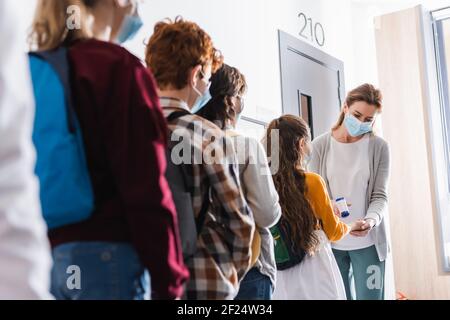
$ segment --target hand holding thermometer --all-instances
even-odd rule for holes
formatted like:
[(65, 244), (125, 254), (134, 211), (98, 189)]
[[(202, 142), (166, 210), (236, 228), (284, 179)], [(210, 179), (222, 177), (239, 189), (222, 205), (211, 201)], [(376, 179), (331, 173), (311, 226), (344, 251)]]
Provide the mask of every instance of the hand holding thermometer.
[(342, 218), (345, 218), (349, 216), (350, 214), (346, 199), (343, 197), (342, 197), (335, 200), (336, 204)]

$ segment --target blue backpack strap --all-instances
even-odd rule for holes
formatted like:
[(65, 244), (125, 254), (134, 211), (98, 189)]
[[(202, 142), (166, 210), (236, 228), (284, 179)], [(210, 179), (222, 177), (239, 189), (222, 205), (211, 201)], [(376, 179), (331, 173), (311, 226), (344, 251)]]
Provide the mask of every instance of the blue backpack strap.
[(66, 47), (61, 47), (50, 51), (32, 52), (29, 54), (39, 58), (47, 62), (52, 66), (59, 77), (65, 93), (67, 111), (68, 125), (69, 130), (72, 134), (76, 131), (77, 125), (76, 120), (76, 116), (73, 99), (72, 92), (70, 84), (70, 74), (68, 56), (68, 51)]

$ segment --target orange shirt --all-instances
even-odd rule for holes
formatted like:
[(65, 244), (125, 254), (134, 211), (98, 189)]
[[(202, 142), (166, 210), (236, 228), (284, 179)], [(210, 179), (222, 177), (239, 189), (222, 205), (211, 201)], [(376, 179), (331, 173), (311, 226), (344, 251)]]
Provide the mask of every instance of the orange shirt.
[(338, 241), (346, 235), (350, 230), (349, 226), (341, 221), (335, 214), (333, 209), (333, 205), (328, 193), (325, 183), (322, 178), (322, 177), (314, 173), (305, 173), (307, 189), (306, 196), (312, 208), (315, 215), (321, 222), (323, 230), (331, 242), (335, 242)]

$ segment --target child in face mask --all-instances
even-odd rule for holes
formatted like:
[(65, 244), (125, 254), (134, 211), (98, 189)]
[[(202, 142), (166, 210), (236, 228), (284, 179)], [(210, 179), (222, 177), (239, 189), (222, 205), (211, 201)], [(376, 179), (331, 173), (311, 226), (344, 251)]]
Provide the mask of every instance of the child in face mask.
[(273, 249), (273, 240), (268, 228), (277, 223), (281, 215), (281, 209), (278, 202), (278, 195), (275, 189), (265, 153), (262, 145), (255, 139), (241, 135), (235, 131), (239, 116), (243, 113), (244, 105), (243, 98), (246, 92), (247, 86), (245, 78), (237, 69), (224, 64), (213, 76), (210, 91), (213, 98), (196, 114), (220, 126), (232, 140), (239, 164), (239, 174), (242, 188), (246, 199), (252, 210), (257, 228), (252, 244), (253, 265), (251, 269), (240, 283), (240, 288), (236, 299), (243, 300), (270, 300), (275, 286), (276, 268)]
[[(69, 44), (74, 40), (95, 38), (106, 42), (123, 43), (133, 38), (141, 28), (143, 24), (142, 20), (139, 15), (139, 8), (137, 0), (63, 0), (59, 1), (49, 0), (39, 0), (29, 40), (32, 47), (41, 50), (52, 50), (64, 44)], [(65, 12), (71, 13), (65, 20)], [(64, 14), (59, 17), (58, 14), (64, 10)]]
[[(267, 130), (265, 139), (268, 145), (278, 144), (278, 154), (267, 153), (271, 159), (278, 158), (278, 171), (273, 175), (275, 186), (279, 194), (282, 213), (281, 219), (277, 227), (283, 231), (292, 244), (288, 246), (292, 253), (291, 258), (303, 252), (307, 255), (299, 262), (292, 259), (292, 263), (281, 270), (277, 271), (277, 281), (274, 294), (274, 299), (287, 300), (337, 300), (346, 298), (344, 287), (339, 271), (331, 249), (330, 242), (339, 240), (351, 231), (359, 229), (361, 223), (357, 222), (351, 225), (344, 224), (334, 213), (333, 207), (323, 180), (319, 175), (305, 171), (304, 158), (310, 151), (310, 135), (308, 126), (303, 119), (292, 115), (285, 115), (271, 122)], [(279, 141), (272, 141), (272, 138), (277, 136), (278, 132)], [(278, 262), (280, 257), (276, 256)]]
[[(250, 209), (241, 190), (236, 166), (237, 160), (232, 148), (232, 143), (220, 128), (211, 122), (191, 113), (202, 107), (206, 99), (201, 98), (208, 92), (210, 76), (222, 66), (223, 58), (214, 47), (211, 37), (197, 24), (178, 17), (173, 21), (168, 20), (157, 23), (147, 46), (146, 59), (147, 64), (154, 74), (159, 87), (160, 102), (169, 125), (169, 133), (173, 140), (187, 142), (189, 147), (188, 161), (179, 158), (178, 164), (182, 163), (188, 172), (192, 172), (192, 180), (190, 204), (200, 225), (196, 250), (194, 254), (186, 259), (191, 276), (186, 288), (186, 298), (190, 300), (213, 300), (234, 299), (239, 288), (239, 281), (248, 270), (251, 252), (250, 244), (252, 240), (254, 225)], [(208, 150), (217, 150), (213, 161), (207, 161)], [(179, 155), (172, 152), (172, 160)], [(203, 210), (203, 203), (206, 203), (207, 211)], [(186, 225), (180, 225), (181, 230), (186, 229)]]
[[(137, 57), (115, 43), (123, 42), (132, 38), (142, 25), (138, 13), (138, 2), (131, 0), (40, 0), (38, 6), (31, 36), (32, 47), (41, 51), (67, 47), (74, 107), (82, 132), (86, 157), (95, 198), (95, 209), (90, 218), (79, 223), (63, 226), (49, 231), (55, 263), (52, 274), (52, 293), (59, 299), (87, 299), (91, 300), (140, 299), (148, 298), (150, 293), (149, 275), (154, 299), (175, 299), (182, 295), (184, 283), (188, 276), (182, 257), (173, 200), (164, 175), (167, 126), (158, 102), (157, 91), (153, 78)], [(72, 265), (79, 266), (82, 271), (82, 290), (67, 291), (67, 268)], [(72, 30), (66, 28), (66, 12), (71, 5), (76, 5), (79, 10), (81, 26)]]

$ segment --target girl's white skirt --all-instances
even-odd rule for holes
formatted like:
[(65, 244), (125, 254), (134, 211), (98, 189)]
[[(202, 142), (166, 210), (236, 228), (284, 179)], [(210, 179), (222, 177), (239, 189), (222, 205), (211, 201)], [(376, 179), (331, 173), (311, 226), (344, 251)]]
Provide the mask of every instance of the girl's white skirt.
[(314, 256), (306, 256), (300, 264), (286, 270), (281, 271), (277, 271), (277, 280), (273, 298), (275, 300), (345, 300), (346, 296), (344, 284), (336, 261), (332, 251), (330, 243), (325, 233), (321, 230), (316, 230), (320, 240), (320, 245)]

